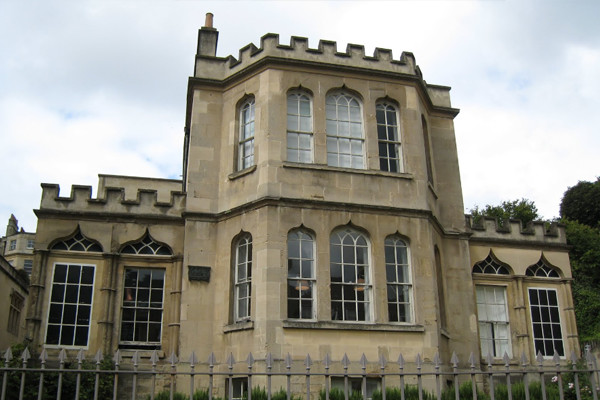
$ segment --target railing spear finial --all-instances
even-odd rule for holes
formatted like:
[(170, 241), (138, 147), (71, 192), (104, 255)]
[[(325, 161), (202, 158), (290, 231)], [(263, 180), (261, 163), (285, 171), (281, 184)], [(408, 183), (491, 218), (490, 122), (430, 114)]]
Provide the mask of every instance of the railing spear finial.
[(457, 355), (455, 351), (454, 351), (451, 357), (451, 361), (453, 368), (457, 368), (459, 363), (459, 360)]
[(12, 351), (10, 347), (8, 347), (4, 355), (4, 358), (7, 365), (13, 358), (13, 356)]
[(403, 370), (405, 365), (405, 361), (403, 356), (404, 355), (400, 354), (397, 360), (397, 364), (399, 365), (400, 370)]

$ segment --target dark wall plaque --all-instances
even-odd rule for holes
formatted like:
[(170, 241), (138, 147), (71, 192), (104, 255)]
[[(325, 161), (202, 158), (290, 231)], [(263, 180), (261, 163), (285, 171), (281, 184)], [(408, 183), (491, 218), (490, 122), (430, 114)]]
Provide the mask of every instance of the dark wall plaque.
[(191, 281), (200, 281), (209, 282), (210, 276), (211, 267), (205, 266), (193, 266), (189, 265), (188, 268), (188, 279)]

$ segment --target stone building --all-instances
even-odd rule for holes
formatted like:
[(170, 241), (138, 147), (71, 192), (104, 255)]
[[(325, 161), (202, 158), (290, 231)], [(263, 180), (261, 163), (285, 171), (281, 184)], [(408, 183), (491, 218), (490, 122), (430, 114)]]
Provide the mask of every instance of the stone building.
[(29, 284), (26, 278), (17, 271), (4, 257), (0, 255), (0, 300), (1, 298), (0, 307), (0, 349), (4, 350), (13, 344), (19, 342), (24, 338), (25, 310), (28, 293), (28, 288)]
[(6, 231), (6, 235), (0, 238), (0, 253), (11, 265), (17, 269), (23, 269), (30, 275), (32, 271), (34, 246), (35, 242), (35, 233), (27, 232), (21, 227), (19, 230), (18, 221), (14, 215), (11, 215), (8, 221)]
[(482, 359), (489, 353), (499, 362), (506, 351), (515, 363), (523, 352), (530, 358), (540, 351), (546, 357), (579, 352), (570, 287), (571, 272), (563, 227), (546, 230), (541, 222), (523, 229), (518, 221), (498, 228), (494, 221), (465, 219), (453, 120), (460, 110), (452, 107), (448, 87), (426, 83), (411, 52), (394, 59), (390, 50), (377, 48), (372, 56), (365, 55), (363, 46), (351, 45), (339, 52), (334, 41), (322, 41), (313, 49), (306, 38), (292, 37), (289, 45), (280, 43), (277, 34), (263, 35), (259, 48), (252, 44), (242, 47), (237, 58), (216, 56), (218, 34), (209, 15), (199, 34), (194, 73), (188, 84), (182, 180), (100, 175), (97, 198), (92, 198), (90, 186), (73, 186), (70, 197), (59, 197), (59, 186), (45, 183), (40, 204), (27, 332), (37, 349), (84, 348), (90, 353), (158, 349), (162, 358), (173, 351), (185, 360), (193, 350), (201, 360), (213, 352), (222, 361), (231, 353), (238, 361), (251, 352), (259, 359), (269, 353), (280, 359), (288, 353), (297, 358), (349, 357), (356, 360), (364, 353), (368, 359), (424, 356), (431, 360), (438, 351), (444, 361), (454, 352), (465, 361), (471, 352)]

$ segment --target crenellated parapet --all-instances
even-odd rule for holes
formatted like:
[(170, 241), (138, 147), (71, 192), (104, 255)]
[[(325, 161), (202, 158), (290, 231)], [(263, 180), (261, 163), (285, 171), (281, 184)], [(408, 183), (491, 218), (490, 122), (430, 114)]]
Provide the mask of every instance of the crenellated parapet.
[[(307, 38), (303, 37), (292, 36), (289, 45), (279, 43), (279, 34), (269, 33), (261, 37), (260, 48), (251, 43), (240, 49), (237, 59), (231, 55), (227, 57), (217, 57), (211, 53), (216, 47), (216, 31), (203, 27), (199, 33), (199, 51), (196, 56), (195, 77), (205, 79), (223, 81), (264, 60), (269, 60), (273, 62), (286, 62), (303, 63), (316, 66), (323, 65), (330, 69), (343, 67), (351, 69), (359, 69), (401, 75), (415, 79), (422, 80), (422, 75), (413, 54), (409, 52), (402, 52), (400, 59), (394, 59), (391, 49), (376, 48), (372, 56), (365, 54), (365, 49), (363, 45), (347, 44), (345, 51), (339, 51), (335, 41), (323, 40), (319, 41), (317, 48), (310, 48)], [(423, 80), (434, 104), (450, 108), (449, 91), (448, 87), (426, 84)], [(208, 47), (210, 52), (202, 51)]]
[(547, 244), (566, 245), (566, 233), (563, 225), (556, 223), (549, 223), (542, 221), (532, 221), (523, 228), (522, 224), (520, 220), (509, 220), (503, 224), (499, 224), (496, 218), (483, 216), (475, 218), (473, 215), (465, 215), (467, 231), (471, 233), (471, 240), (482, 240), (505, 241), (530, 243), (534, 242)]
[(169, 202), (158, 201), (158, 191), (153, 189), (138, 189), (136, 199), (125, 199), (125, 189), (121, 187), (105, 187), (98, 193), (97, 198), (92, 198), (92, 186), (72, 185), (69, 197), (61, 197), (59, 184), (42, 183), (42, 196), (39, 212), (54, 212), (97, 215), (130, 215), (138, 217), (163, 218), (180, 218), (185, 208), (185, 193), (181, 192), (171, 191)]

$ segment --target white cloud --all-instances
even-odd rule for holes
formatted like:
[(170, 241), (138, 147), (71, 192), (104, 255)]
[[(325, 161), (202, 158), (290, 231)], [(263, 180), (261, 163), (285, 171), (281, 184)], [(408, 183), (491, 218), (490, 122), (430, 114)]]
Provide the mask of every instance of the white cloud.
[(36, 228), (31, 209), (39, 206), (40, 182), (60, 183), (63, 195), (68, 195), (71, 183), (95, 185), (97, 173), (106, 173), (177, 178), (180, 172), (187, 78), (193, 70), (197, 30), (204, 22), (204, 13), (212, 11), (220, 33), (218, 55), (238, 55), (238, 49), (251, 42), (260, 45), (260, 37), (267, 32), (279, 33), (281, 43), (288, 43), (290, 35), (308, 36), (311, 47), (317, 47), (319, 39), (337, 40), (341, 52), (348, 42), (364, 45), (368, 55), (377, 47), (391, 48), (398, 59), (402, 51), (413, 51), (428, 83), (453, 86), (453, 105), (462, 109), (455, 122), (466, 207), (525, 197), (535, 201), (544, 217), (556, 216), (561, 194), (580, 179), (591, 180), (599, 174), (596, 153), (600, 143), (597, 133), (600, 84), (600, 28), (596, 21), (600, 6), (597, 1), (498, 1), (296, 2), (252, 1), (218, 2), (162, 1), (123, 1), (0, 2), (0, 118), (0, 154), (6, 169), (0, 177), (0, 221), (14, 212), (28, 231)]

